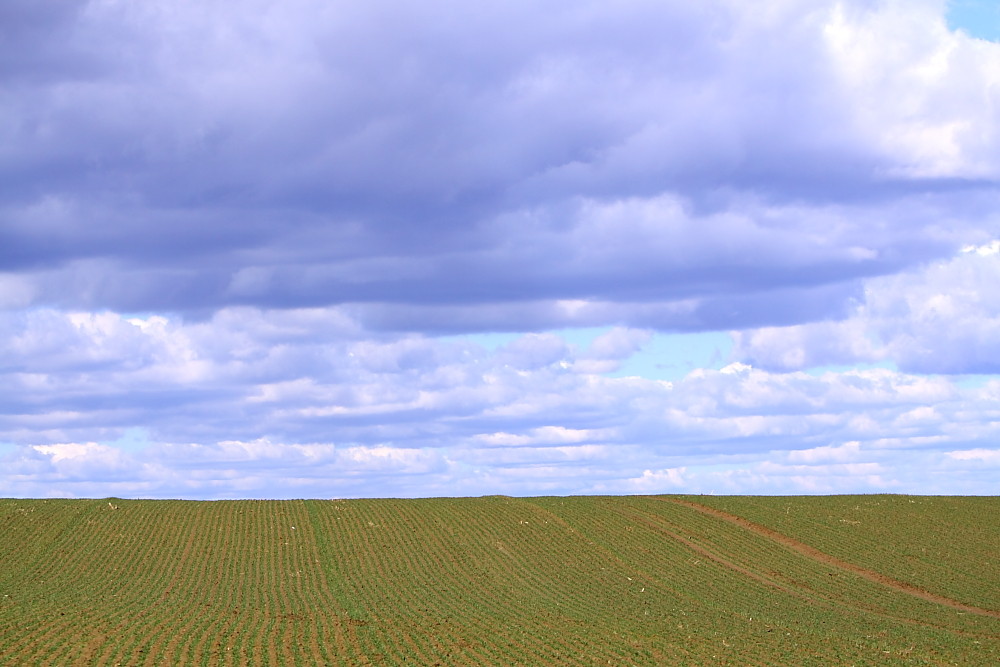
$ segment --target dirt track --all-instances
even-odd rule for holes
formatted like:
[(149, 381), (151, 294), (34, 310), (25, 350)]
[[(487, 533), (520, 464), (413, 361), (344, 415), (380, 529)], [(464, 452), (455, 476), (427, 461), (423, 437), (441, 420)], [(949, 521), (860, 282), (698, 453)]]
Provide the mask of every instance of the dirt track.
[(839, 559), (783, 534), (735, 515), (697, 503), (677, 498), (657, 497), (658, 500), (684, 506), (708, 515), (731, 523), (768, 539), (815, 561), (850, 572), (856, 575), (903, 593), (965, 612), (989, 617), (1000, 618), (1000, 611), (973, 606), (941, 595), (936, 594), (879, 573)]

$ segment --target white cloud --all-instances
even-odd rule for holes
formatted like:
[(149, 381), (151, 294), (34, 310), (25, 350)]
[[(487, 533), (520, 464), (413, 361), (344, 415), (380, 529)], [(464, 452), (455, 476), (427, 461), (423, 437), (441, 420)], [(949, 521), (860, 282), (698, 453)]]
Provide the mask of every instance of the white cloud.
[(898, 274), (866, 280), (865, 297), (845, 320), (734, 332), (734, 356), (768, 368), (788, 370), (833, 364), (888, 361), (907, 371), (930, 373), (1000, 373), (1000, 293), (993, 287), (1000, 282), (1000, 258), (992, 251), (992, 243), (979, 246), (971, 246), (951, 258)]
[(980, 448), (975, 449), (950, 452), (947, 454), (950, 458), (963, 461), (978, 461), (988, 465), (1000, 465), (1000, 450), (995, 450)]
[(663, 493), (686, 488), (685, 476), (686, 468), (681, 467), (677, 468), (671, 468), (654, 471), (645, 469), (640, 477), (626, 480), (626, 484), (630, 487), (630, 491), (637, 493)]
[(831, 445), (789, 452), (788, 457), (789, 462), (799, 463), (844, 462), (856, 460), (861, 453), (860, 442), (855, 441), (837, 445)]
[(1000, 173), (997, 145), (1000, 140), (991, 110), (996, 106), (1000, 69), (1000, 45), (948, 30), (942, 14), (943, 2), (932, 0), (920, 2), (888, 1), (866, 9), (838, 4), (824, 30), (838, 73), (855, 98), (854, 119), (876, 145), (896, 162), (889, 172), (915, 177), (937, 177), (996, 178)]
[[(736, 362), (720, 370), (698, 369), (674, 383), (582, 372), (576, 365), (599, 354), (619, 357), (635, 350), (644, 338), (619, 329), (583, 349), (554, 334), (524, 337), (494, 350), (460, 340), (404, 336), (357, 340), (326, 335), (331, 317), (312, 312), (221, 313), (209, 321), (186, 323), (163, 317), (140, 327), (111, 312), (94, 317), (39, 311), (18, 323), (11, 340), (37, 340), (33, 328), (63, 336), (62, 357), (54, 363), (51, 344), (22, 347), (21, 363), (37, 371), (6, 370), (0, 440), (21, 444), (9, 458), (7, 479), (13, 492), (45, 494), (46, 484), (71, 495), (111, 487), (121, 494), (212, 497), (292, 491), (342, 495), (401, 493), (417, 494), (509, 492), (634, 492), (644, 489), (810, 492), (902, 488), (924, 478), (910, 469), (910, 460), (935, 453), (937, 467), (973, 461), (972, 451), (987, 457), (997, 436), (996, 381), (963, 389), (945, 378), (913, 375), (882, 368), (810, 373), (771, 371)], [(148, 432), (141, 453), (112, 446), (125, 428), (142, 426)], [(976, 477), (977, 470), (952, 467), (953, 484)], [(198, 360), (199, 374), (188, 373), (192, 360)]]
[[(590, 442), (600, 442), (616, 437), (615, 429), (572, 429), (561, 426), (544, 426), (536, 428), (527, 429), (524, 433), (516, 433), (502, 432), (478, 434), (471, 439), (473, 444), (496, 447), (551, 446)], [(575, 447), (565, 451), (584, 451)]]
[(962, 252), (965, 253), (974, 252), (980, 255), (986, 256), (1000, 254), (1000, 240), (994, 240), (991, 242), (980, 246), (970, 245), (962, 248)]
[(58, 464), (63, 461), (70, 460), (78, 460), (88, 458), (95, 459), (115, 459), (119, 454), (118, 450), (93, 443), (80, 444), (76, 443), (61, 443), (59, 444), (33, 446), (34, 450), (50, 457), (53, 464)]
[[(818, 0), (601, 3), (366, 3), (332, 9), (326, 2), (254, 0), (254, 11), (234, 11), (231, 2), (91, 3), (83, 13), (47, 4), (30, 17), (8, 12), (17, 60), (0, 68), (0, 104), (6, 128), (0, 171), (0, 443), (9, 443), (0, 483), (12, 493), (220, 496), (247, 494), (394, 495), (670, 490), (707, 491), (996, 490), (983, 473), (1000, 434), (1000, 382), (971, 385), (931, 374), (1000, 373), (1000, 220), (999, 45), (946, 29), (943, 0)], [(692, 372), (674, 382), (615, 376), (660, 332), (731, 331), (736, 344), (723, 369), (673, 363)], [(501, 331), (511, 335), (499, 349), (435, 335)], [(149, 434), (141, 452), (109, 444), (137, 426)], [(586, 347), (558, 331), (572, 326), (605, 329)]]

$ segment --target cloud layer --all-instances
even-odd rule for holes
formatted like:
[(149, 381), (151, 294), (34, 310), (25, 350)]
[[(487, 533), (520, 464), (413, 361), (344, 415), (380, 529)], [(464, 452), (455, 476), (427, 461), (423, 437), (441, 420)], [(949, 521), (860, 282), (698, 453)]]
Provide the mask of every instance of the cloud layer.
[(359, 304), (369, 327), (414, 330), (491, 330), (510, 318), (509, 330), (621, 322), (668, 329), (735, 328), (837, 317), (864, 277), (888, 274), (982, 241), (982, 215), (997, 209), (998, 140), (993, 109), (1000, 75), (995, 45), (947, 31), (938, 5), (781, 2), (758, 13), (735, 3), (558, 3), (543, 10), (533, 3), (509, 3), (502, 9), (369, 2), (362, 8), (308, 2), (260, 3), (236, 13), (229, 3), (94, 3), (8, 9), (7, 31), (22, 46), (2, 70), (5, 150), (1, 158), (4, 268), (20, 280), (3, 291), (13, 305), (191, 313), (240, 304), (270, 308)]
[[(583, 348), (552, 334), (525, 334), (493, 350), (461, 340), (408, 336), (362, 337), (348, 319), (329, 310), (264, 311), (244, 308), (219, 311), (210, 321), (185, 325), (159, 317), (125, 320), (117, 316), (35, 311), (5, 333), (4, 357), (22, 360), (4, 372), (0, 440), (21, 444), (6, 460), (4, 478), (9, 492), (24, 496), (52, 493), (227, 497), (246, 495), (446, 495), (477, 492), (534, 493), (671, 491), (788, 492), (906, 490), (919, 480), (923, 491), (946, 491), (958, 479), (966, 492), (990, 492), (996, 460), (998, 380), (963, 389), (950, 380), (878, 368), (828, 373), (768, 372), (735, 361), (720, 370), (698, 369), (676, 382), (614, 376), (615, 369), (642, 346), (649, 332), (612, 328)], [(143, 430), (129, 442), (113, 441), (140, 424)], [(943, 470), (951, 476), (934, 483), (927, 476)]]
[[(969, 384), (959, 375), (996, 375), (1000, 356), (995, 239), (1000, 237), (1000, 45), (948, 28), (942, 1), (783, 0), (750, 7), (742, 2), (510, 2), (494, 7), (437, 2), (391, 3), (152, 1), (139, 4), (96, 0), (56, 3), (7, 2), (0, 17), (0, 190), (0, 443), (8, 443), (0, 495), (97, 494), (116, 489), (123, 495), (420, 495), (503, 492), (923, 490), (938, 470), (954, 481), (933, 488), (991, 490), (981, 471), (994, 465), (995, 379)], [(732, 331), (732, 358), (672, 383), (617, 372), (660, 333)], [(604, 332), (587, 347), (558, 332), (581, 326)], [(474, 333), (517, 334), (497, 350), (478, 344)]]

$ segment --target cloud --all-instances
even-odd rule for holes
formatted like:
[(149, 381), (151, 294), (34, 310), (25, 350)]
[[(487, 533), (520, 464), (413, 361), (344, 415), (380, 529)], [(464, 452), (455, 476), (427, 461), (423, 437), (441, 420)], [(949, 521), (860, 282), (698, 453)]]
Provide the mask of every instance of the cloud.
[[(896, 474), (910, 456), (932, 456), (937, 466), (964, 461), (962, 452), (988, 451), (996, 434), (996, 382), (964, 389), (945, 379), (878, 368), (825, 373), (771, 372), (736, 362), (719, 370), (697, 369), (675, 383), (611, 375), (594, 360), (626, 360), (646, 340), (646, 332), (611, 328), (583, 348), (555, 334), (528, 334), (492, 350), (469, 341), (402, 335), (352, 338), (357, 329), (339, 311), (240, 310), (219, 312), (211, 321), (188, 323), (154, 315), (145, 319), (106, 312), (95, 316), (36, 310), (4, 338), (19, 349), (19, 364), (2, 369), (0, 440), (14, 444), (4, 482), (12, 492), (46, 494), (54, 489), (73, 494), (111, 487), (126, 495), (229, 497), (244, 494), (398, 495), (496, 492), (597, 492), (759, 490), (768, 486), (793, 493), (865, 488), (892, 489), (908, 482)], [(112, 444), (133, 428), (144, 428), (143, 442), (125, 449)], [(722, 468), (751, 475), (720, 478)]]
[[(374, 329), (451, 332), (616, 325), (685, 331), (799, 323), (842, 316), (864, 280), (947, 254), (974, 236), (979, 212), (995, 204), (996, 135), (989, 103), (997, 76), (992, 44), (945, 30), (938, 3), (786, 3), (752, 13), (737, 3), (634, 3), (627, 6), (509, 3), (502, 8), (463, 10), (436, 2), (408, 8), (376, 2), (342, 12), (306, 0), (236, 12), (226, 3), (147, 3), (141, 10), (112, 2), (44, 9), (15, 5), (6, 23), (23, 46), (20, 63), (0, 72), (18, 84), (0, 100), (10, 127), (0, 168), (8, 187), (0, 189), (0, 262), (16, 285), (8, 304), (126, 312), (172, 311), (200, 317), (224, 307), (292, 308), (355, 304), (361, 325)], [(942, 207), (951, 215), (947, 229), (938, 223)]]
[(679, 468), (670, 468), (656, 471), (644, 470), (641, 476), (627, 481), (631, 486), (634, 493), (662, 493), (674, 489), (678, 489), (686, 487), (685, 473), (687, 468), (681, 467)]
[(1000, 464), (1000, 451), (980, 448), (979, 449), (955, 451), (947, 454), (950, 458), (963, 461), (978, 461), (991, 466), (996, 464)]
[[(935, 374), (996, 374), (1000, 348), (997, 235), (1000, 140), (996, 117), (1000, 45), (947, 29), (941, 1), (791, 0), (750, 7), (744, 2), (504, 3), (495, 6), (378, 2), (334, 7), (319, 1), (151, 2), (5, 3), (0, 14), (0, 151), (0, 435), (12, 494), (120, 493), (219, 497), (260, 494), (416, 495), (491, 492), (782, 491), (921, 489), (935, 470), (952, 476), (942, 489), (991, 488), (964, 452), (991, 451), (998, 391), (995, 378), (973, 385)], [(638, 357), (655, 357), (657, 335), (732, 331), (732, 358), (663, 382), (634, 371)], [(144, 429), (143, 450), (112, 444), (136, 427)], [(506, 332), (497, 348), (454, 335)], [(566, 329), (596, 332), (583, 346)]]
[(836, 55), (835, 62), (843, 83), (858, 95), (859, 101), (854, 120), (867, 129), (874, 144), (896, 161), (889, 173), (923, 178), (954, 177), (995, 179), (997, 175), (996, 147), (999, 137), (996, 126), (983, 102), (993, 99), (996, 82), (1000, 81), (1000, 68), (994, 59), (982, 59), (998, 45), (969, 38), (963, 34), (949, 31), (941, 14), (941, 2), (906, 3), (886, 2), (877, 11), (859, 12), (840, 4), (824, 31)]
[(870, 280), (866, 284), (865, 294), (845, 320), (777, 328), (773, 327), (735, 333), (735, 355), (771, 369), (798, 369), (822, 365), (888, 361), (909, 372), (922, 373), (993, 374), (1000, 371), (1000, 300), (992, 286), (1000, 279), (1000, 259), (993, 250), (995, 242), (971, 247), (949, 258), (893, 275)]

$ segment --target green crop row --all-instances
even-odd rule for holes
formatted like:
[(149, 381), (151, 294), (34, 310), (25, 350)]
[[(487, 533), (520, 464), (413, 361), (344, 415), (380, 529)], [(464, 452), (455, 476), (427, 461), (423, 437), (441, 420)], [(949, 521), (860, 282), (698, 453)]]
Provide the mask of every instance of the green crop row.
[(654, 497), (608, 497), (186, 502), (124, 500), (82, 501), (0, 500), (0, 664), (63, 665), (288, 665), (437, 664), (446, 665), (845, 664), (1000, 664), (999, 568), (995, 568), (997, 529), (987, 518), (998, 514), (1000, 500), (865, 496), (818, 498)]
[(998, 499), (990, 497), (923, 497), (896, 495), (871, 495), (865, 496), (767, 497), (720, 496), (698, 497), (697, 502), (734, 513), (781, 532), (793, 535), (823, 551), (914, 585), (980, 606), (1000, 609), (1000, 528), (997, 523)]

